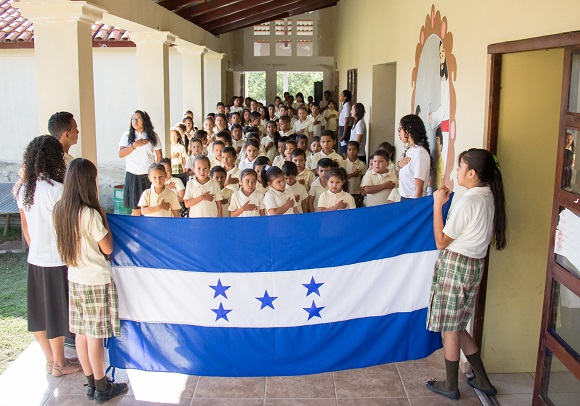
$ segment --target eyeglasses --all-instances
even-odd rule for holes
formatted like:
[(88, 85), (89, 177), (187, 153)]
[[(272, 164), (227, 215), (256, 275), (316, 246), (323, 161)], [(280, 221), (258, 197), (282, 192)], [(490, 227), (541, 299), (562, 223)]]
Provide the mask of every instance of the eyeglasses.
[(134, 122), (142, 122), (143, 120), (142, 118), (138, 118), (135, 117), (131, 118), (131, 121)]

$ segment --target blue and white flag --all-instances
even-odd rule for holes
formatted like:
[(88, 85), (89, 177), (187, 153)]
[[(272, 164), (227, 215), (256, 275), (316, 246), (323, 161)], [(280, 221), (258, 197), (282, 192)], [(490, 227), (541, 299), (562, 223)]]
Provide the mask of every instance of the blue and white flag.
[(290, 376), (334, 371), (423, 358), (442, 347), (440, 334), (427, 331), (425, 327), (433, 267), (438, 255), (433, 238), (432, 197), (395, 204), (352, 210), (294, 215), (244, 218), (196, 219), (107, 216), (114, 238), (113, 273), (119, 291), (122, 337), (112, 339), (109, 347), (110, 365), (120, 368), (208, 376), (248, 377), (253, 376)]

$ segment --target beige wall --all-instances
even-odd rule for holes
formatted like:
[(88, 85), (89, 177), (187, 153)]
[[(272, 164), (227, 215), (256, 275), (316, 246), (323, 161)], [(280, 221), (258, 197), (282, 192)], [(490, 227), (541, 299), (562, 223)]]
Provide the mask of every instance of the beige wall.
[[(454, 81), (457, 102), (456, 119), (457, 126), (456, 153), (471, 147), (483, 147), (485, 140), (488, 70), (487, 48), (489, 44), (580, 30), (580, 2), (573, 0), (557, 0), (550, 2), (532, 2), (493, 0), (486, 2), (441, 0), (435, 4), (435, 10), (447, 19), (447, 30), (454, 35), (452, 52), (457, 62), (457, 75)], [(335, 48), (341, 89), (346, 87), (346, 70), (358, 68), (358, 98), (372, 114), (368, 118), (371, 134), (373, 125), (372, 108), (373, 93), (383, 91), (372, 87), (372, 70), (374, 65), (396, 62), (396, 85), (397, 93), (395, 126), (390, 130), (394, 133), (400, 117), (411, 112), (412, 81), (411, 77), (415, 62), (415, 51), (420, 38), (421, 29), (431, 11), (432, 2), (423, 0), (404, 2), (393, 0), (341, 0), (336, 7), (336, 23)], [(536, 275), (530, 279), (529, 270), (518, 263), (511, 272), (513, 276), (505, 280), (491, 278), (488, 294), (483, 356), (492, 371), (534, 371), (539, 332), (539, 320), (541, 309), (538, 296), (542, 294), (544, 280)], [(522, 180), (530, 172), (529, 165), (537, 160), (537, 172), (553, 173), (553, 149), (547, 148), (541, 156), (528, 157), (528, 164), (517, 168), (517, 174)], [(539, 227), (528, 232), (539, 236), (532, 248), (516, 243), (504, 255), (525, 256), (529, 249), (547, 251), (547, 237), (545, 228)], [(505, 306), (514, 304), (513, 298), (517, 298), (517, 310), (506, 312)], [(541, 199), (543, 195), (533, 194), (526, 199)], [(544, 196), (547, 200), (542, 204), (551, 205), (551, 196)], [(539, 267), (545, 272), (545, 255)], [(458, 197), (465, 191), (457, 188)], [(493, 268), (490, 272), (502, 272)], [(512, 221), (518, 223), (517, 215)], [(521, 290), (517, 296), (512, 293)], [(525, 204), (520, 200), (515, 204)]]

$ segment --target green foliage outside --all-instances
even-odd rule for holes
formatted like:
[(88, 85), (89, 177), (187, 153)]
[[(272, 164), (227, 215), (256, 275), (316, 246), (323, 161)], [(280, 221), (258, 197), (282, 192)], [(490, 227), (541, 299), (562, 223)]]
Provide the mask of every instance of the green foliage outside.
[[(292, 95), (302, 92), (306, 101), (308, 96), (314, 96), (314, 82), (323, 80), (323, 72), (287, 72), (288, 76), (288, 89), (284, 89), (284, 72), (277, 72), (277, 95), (281, 97), (286, 90)], [(274, 100), (266, 100), (266, 76), (265, 72), (246, 72), (247, 82), (247, 96), (257, 100), (263, 103), (272, 103)]]

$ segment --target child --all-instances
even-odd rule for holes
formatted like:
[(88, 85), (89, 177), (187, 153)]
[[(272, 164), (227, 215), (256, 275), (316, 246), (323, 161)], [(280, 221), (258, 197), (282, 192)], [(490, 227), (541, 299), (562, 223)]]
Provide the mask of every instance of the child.
[(281, 167), (285, 161), (285, 155), (284, 157), (285, 149), (285, 143), (291, 139), (287, 136), (283, 136), (278, 139), (277, 147), (278, 151), (278, 155), (275, 158), (272, 164), (272, 166), (276, 166), (280, 168), (282, 168)]
[(222, 206), (220, 202), (222, 198), (220, 186), (217, 182), (209, 178), (210, 165), (209, 160), (205, 155), (198, 155), (194, 162), (194, 176), (187, 182), (184, 200), (184, 206), (189, 209), (189, 217), (222, 217)]
[(255, 111), (253, 111), (250, 115), (250, 120), (251, 126), (256, 128), (258, 133), (261, 138), (264, 133), (265, 133), (265, 129), (264, 127), (261, 123), (261, 116), (259, 112)]
[(290, 135), (292, 132), (291, 122), (290, 117), (286, 115), (282, 115), (279, 120), (278, 122), (279, 128), (279, 132), (282, 137)]
[(328, 130), (333, 131), (335, 137), (337, 137), (338, 122), (337, 121), (339, 117), (339, 112), (336, 110), (334, 101), (330, 100), (328, 102), (327, 108), (324, 112), (324, 117), (327, 123), (326, 128)]
[(296, 165), (292, 162), (288, 162), (290, 161), (284, 163), (281, 169), (284, 172), (288, 189), (294, 197), (297, 204), (298, 212), (300, 213), (304, 213), (308, 212), (308, 194), (305, 188), (302, 184), (298, 183), (296, 179), (298, 172)]
[(311, 114), (308, 118), (312, 124), (313, 136), (320, 136), (322, 131), (326, 130), (326, 125), (327, 123), (325, 117), (320, 113), (320, 109), (318, 105), (312, 104), (311, 110)]
[(366, 164), (359, 159), (358, 158), (359, 143), (355, 141), (349, 141), (347, 145), (347, 158), (345, 161), (345, 167), (347, 175), (350, 193), (351, 193), (356, 203), (356, 207), (362, 207), (362, 200), (360, 184), (361, 184), (361, 180), (367, 169)]
[(183, 202), (183, 198), (185, 191), (185, 186), (180, 178), (172, 176), (171, 165), (171, 160), (167, 158), (162, 158), (160, 164), (164, 166), (166, 173), (166, 177), (165, 186), (176, 194), (179, 202), (181, 203)]
[(218, 113), (215, 118), (215, 122), (214, 133), (216, 134), (222, 131), (227, 130), (228, 130), (227, 121), (226, 115), (222, 113)]
[(239, 188), (239, 180), (241, 172), (239, 168), (235, 165), (236, 157), (236, 150), (230, 146), (226, 146), (222, 151), (222, 165), (226, 171), (225, 186), (233, 192), (237, 191)]
[(502, 175), (491, 153), (482, 149), (471, 149), (461, 153), (458, 160), (457, 183), (468, 191), (455, 203), (444, 227), (442, 207), (448, 200), (451, 191), (444, 186), (433, 194), (434, 213), (433, 226), (436, 245), (441, 251), (435, 265), (427, 319), (427, 329), (431, 331), (442, 332), (447, 376), (444, 382), (429, 381), (426, 385), (432, 391), (452, 399), (459, 399), (458, 376), (460, 349), (462, 349), (474, 372), (475, 377), (466, 379), (469, 385), (487, 395), (494, 395), (498, 392), (490, 382), (481, 359), (478, 347), (466, 328), (473, 312), (484, 267), (484, 261), (490, 242), (495, 241), (496, 250), (504, 250), (506, 243), (506, 214)]
[(224, 145), (224, 147), (229, 146), (231, 146), (231, 136), (229, 130), (223, 130), (225, 131), (221, 131), (217, 134), (216, 135), (216, 141), (221, 141)]
[(234, 124), (231, 128), (232, 145), (236, 150), (237, 155), (241, 152), (244, 142), (242, 138), (243, 133), (243, 129), (241, 125), (239, 124)]
[(284, 143), (284, 162), (291, 162), (291, 157), (292, 151), (296, 150), (297, 145), (296, 141), (295, 141), (291, 139)]
[(354, 197), (348, 193), (347, 172), (342, 168), (330, 168), (326, 174), (328, 190), (321, 195), (318, 202), (318, 211), (330, 211), (346, 209), (352, 209), (356, 208)]
[(184, 171), (187, 155), (185, 148), (182, 142), (181, 136), (179, 132), (176, 128), (172, 128), (170, 132), (171, 152), (171, 156), (172, 172), (178, 174), (183, 173)]
[(265, 216), (264, 194), (256, 190), (256, 186), (258, 177), (257, 173), (252, 169), (245, 169), (241, 175), (241, 188), (232, 194), (229, 210), (232, 217), (240, 217)]
[(222, 151), (225, 146), (223, 142), (218, 140), (217, 140), (213, 142), (212, 147), (212, 151), (213, 153), (211, 158), (210, 159), (210, 167), (213, 168), (214, 166), (218, 166), (221, 165), (222, 157)]
[(310, 144), (309, 149), (311, 153), (310, 155), (306, 154), (306, 167), (312, 171), (314, 171), (316, 167), (318, 161), (314, 162), (314, 157), (317, 153), (321, 151), (320, 142), (320, 141), (319, 137), (314, 137), (310, 140)]
[(322, 158), (318, 163), (318, 177), (312, 184), (309, 191), (309, 198), (308, 202), (309, 208), (309, 212), (313, 212), (318, 211), (318, 202), (320, 197), (324, 192), (328, 190), (327, 181), (327, 177), (326, 177), (328, 170), (332, 167), (336, 167), (337, 165), (335, 162), (327, 158)]
[[(32, 331), (44, 354), (46, 362), (45, 367), (47, 373), (57, 377), (81, 371), (81, 367), (77, 362), (65, 358), (64, 349), (64, 337), (69, 335), (69, 324), (67, 267), (60, 257), (56, 241), (53, 208), (63, 194), (63, 182), (66, 169), (62, 145), (56, 137), (45, 135), (34, 138), (28, 145), (23, 156), (20, 179), (14, 188), (14, 194), (17, 200), (22, 222), (22, 232), (29, 247), (27, 259), (28, 267), (27, 302), (27, 317), (28, 331)], [(91, 181), (96, 188), (95, 177)]]
[[(389, 164), (388, 169), (394, 173), (397, 173), (397, 166), (394, 161), (395, 154), (395, 150), (393, 146), (393, 145), (388, 142), (384, 142), (380, 144), (379, 145), (377, 149), (388, 151), (389, 155)], [(369, 165), (370, 167), (370, 162)]]
[(284, 173), (280, 168), (272, 166), (271, 167), (265, 166), (261, 173), (262, 184), (264, 187), (268, 186), (268, 190), (264, 197), (264, 203), (267, 215), (274, 215), (298, 213), (297, 204), (294, 197), (291, 192), (286, 190), (286, 183)]
[(305, 167), (306, 161), (305, 151), (299, 148), (293, 150), (291, 155), (292, 161), (297, 167), (298, 174), (296, 180), (306, 188), (307, 192), (309, 191), (311, 186), (315, 179), (314, 173), (309, 169)]
[(193, 164), (196, 157), (202, 154), (203, 147), (203, 143), (201, 139), (196, 136), (204, 134), (198, 134), (206, 131), (203, 130), (198, 130), (195, 132), (196, 138), (192, 138), (189, 144), (189, 147), (191, 155), (187, 158), (185, 168), (189, 175), (192, 176), (193, 174)]
[(176, 194), (165, 186), (166, 176), (166, 172), (165, 167), (161, 164), (152, 164), (147, 175), (152, 185), (151, 188), (144, 191), (141, 196), (138, 204), (141, 208), (141, 212), (144, 216), (161, 217), (179, 217), (179, 211), (181, 208)]
[(239, 165), (239, 169), (243, 171), (243, 170), (248, 169), (253, 169), (253, 163), (258, 156), (259, 148), (259, 142), (254, 139), (248, 139), (244, 145), (245, 156)]
[(305, 106), (300, 106), (298, 109), (298, 115), (299, 119), (295, 121), (292, 128), (292, 132), (298, 134), (303, 134), (311, 138), (313, 135), (313, 131), (312, 122), (308, 118), (308, 112)]
[(222, 196), (222, 200), (220, 202), (222, 206), (222, 217), (230, 217), (229, 209), (228, 211), (231, 196), (234, 192), (230, 189), (225, 187), (225, 183), (227, 175), (226, 170), (221, 166), (214, 166), (210, 171), (210, 175), (211, 179), (217, 182), (220, 186)]
[(362, 194), (366, 196), (366, 205), (367, 207), (386, 204), (391, 190), (396, 187), (397, 179), (396, 175), (388, 170), (389, 154), (383, 150), (377, 150), (373, 157), (373, 169), (365, 174), (361, 182)]
[(79, 158), (72, 161), (65, 178), (62, 199), (54, 206), (54, 214), (58, 251), (64, 262), (68, 265), (70, 330), (76, 334), (76, 348), (88, 385), (86, 394), (88, 399), (100, 404), (128, 391), (127, 383), (111, 383), (106, 380), (103, 339), (113, 336), (120, 337), (120, 326), (118, 310), (118, 295), (107, 256), (113, 252), (113, 239), (109, 230), (105, 213), (98, 200), (97, 170), (94, 164), (86, 159)]
[[(257, 174), (257, 179), (260, 180), (261, 178), (261, 173), (265, 166), (270, 166), (270, 162), (268, 158), (264, 156), (259, 156), (254, 162), (253, 168), (254, 170)], [(268, 187), (267, 185), (264, 187), (261, 181), (258, 181), (256, 186), (256, 190), (257, 190), (264, 194), (268, 191)]]
[(308, 137), (303, 134), (297, 134), (296, 137), (297, 148), (302, 149), (305, 153), (306, 158), (308, 158), (312, 153), (308, 149)]
[(343, 157), (339, 154), (334, 151), (334, 135), (330, 130), (326, 130), (321, 133), (320, 141), (321, 151), (315, 154), (314, 161), (317, 162), (322, 158), (326, 158), (330, 159), (335, 162), (341, 167), (345, 168), (345, 163)]
[(270, 104), (269, 106), (268, 104), (268, 111), (270, 119), (271, 120), (273, 121), (279, 118), (279, 117), (276, 111), (276, 107), (274, 104)]
[(266, 126), (266, 133), (261, 141), (261, 146), (262, 146), (266, 156), (272, 161), (275, 159), (276, 153), (276, 149), (274, 146), (274, 139), (276, 135), (277, 129), (275, 121), (269, 121)]
[(295, 115), (295, 111), (296, 111), (293, 107), (289, 106), (288, 106), (287, 110), (287, 114), (290, 119), (290, 127), (293, 128), (295, 123), (297, 120), (296, 116)]

